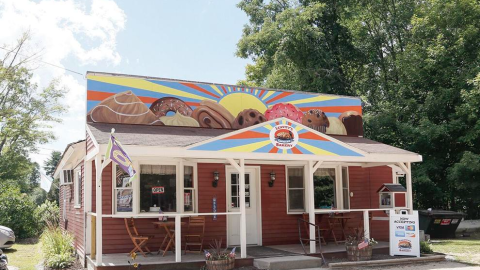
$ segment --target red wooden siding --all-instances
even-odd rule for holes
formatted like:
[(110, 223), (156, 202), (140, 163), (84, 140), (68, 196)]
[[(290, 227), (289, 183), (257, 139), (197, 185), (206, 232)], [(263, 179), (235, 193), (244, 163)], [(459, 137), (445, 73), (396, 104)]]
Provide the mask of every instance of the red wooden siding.
[[(83, 209), (84, 205), (84, 185), (82, 184), (81, 199), (81, 208), (75, 208), (74, 193), (74, 189), (75, 181), (74, 183), (60, 186), (59, 196), (60, 206), (61, 226), (70, 232), (74, 235), (74, 245), (77, 251), (82, 258), (85, 254), (84, 243), (84, 213)], [(84, 167), (85, 166), (81, 165), (81, 173), (82, 183), (84, 183)], [(66, 208), (66, 222), (63, 215), (63, 214), (63, 208)], [(66, 201), (64, 205), (63, 197), (65, 193)]]

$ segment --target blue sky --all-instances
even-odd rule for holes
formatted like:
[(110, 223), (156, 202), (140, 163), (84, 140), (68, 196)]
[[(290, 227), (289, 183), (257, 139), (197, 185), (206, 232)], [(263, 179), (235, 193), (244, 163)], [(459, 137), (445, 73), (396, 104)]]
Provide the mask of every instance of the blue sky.
[[(243, 79), (245, 67), (249, 60), (235, 57), (236, 45), (242, 34), (242, 28), (249, 21), (245, 13), (236, 7), (239, 0), (141, 1), (119, 0), (0, 0), (0, 43), (12, 46), (22, 33), (29, 30), (33, 37), (25, 53), (41, 52), (43, 61), (64, 67), (84, 74), (88, 71), (98, 71), (231, 84)], [(52, 126), (57, 139), (49, 144), (42, 145), (39, 152), (31, 155), (32, 159), (42, 165), (52, 150), (63, 151), (67, 144), (85, 138), (85, 124), (86, 81), (84, 77), (40, 62), (35, 62), (34, 80), (43, 88), (54, 78), (60, 79), (60, 85), (68, 91), (63, 102), (68, 112), (61, 116), (63, 122)], [(0, 57), (5, 53), (0, 50)]]

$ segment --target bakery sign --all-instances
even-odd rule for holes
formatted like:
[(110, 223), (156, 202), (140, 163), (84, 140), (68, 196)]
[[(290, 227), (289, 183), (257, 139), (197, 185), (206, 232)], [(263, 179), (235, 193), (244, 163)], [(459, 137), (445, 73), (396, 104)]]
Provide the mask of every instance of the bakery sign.
[(400, 213), (396, 214), (395, 210), (390, 210), (389, 216), (390, 220), (390, 256), (398, 255), (415, 256), (420, 257), (419, 223), (418, 218), (418, 211), (413, 211), (412, 215), (408, 214), (408, 212), (404, 210), (400, 211)]
[(270, 132), (270, 140), (273, 145), (279, 149), (291, 149), (297, 145), (298, 141), (298, 134), (296, 130), (289, 125), (278, 125), (274, 127), (273, 127)]

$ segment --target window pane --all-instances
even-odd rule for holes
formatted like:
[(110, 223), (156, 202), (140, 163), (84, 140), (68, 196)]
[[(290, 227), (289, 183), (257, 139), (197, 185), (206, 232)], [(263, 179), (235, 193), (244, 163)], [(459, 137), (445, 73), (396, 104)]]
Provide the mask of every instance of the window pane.
[(157, 209), (152, 207), (161, 207), (162, 212), (176, 212), (176, 168), (172, 165), (141, 165), (140, 176), (140, 210), (143, 212), (148, 212), (151, 210), (157, 212)]
[(116, 166), (116, 187), (119, 188), (126, 187), (130, 187), (129, 178), (130, 180), (129, 174), (123, 171), (123, 170), (120, 166)]
[(184, 211), (194, 211), (194, 203), (193, 205), (194, 199), (194, 194), (193, 190), (185, 190), (184, 193)]
[(131, 189), (122, 189), (116, 191), (116, 203), (117, 201), (116, 210), (118, 212), (132, 212), (133, 198), (133, 190)]
[(348, 188), (348, 168), (346, 167), (342, 167), (342, 187), (344, 188)]
[(304, 179), (303, 172), (304, 172), (303, 168), (288, 168), (288, 174), (289, 188), (303, 188), (304, 186)]
[(249, 174), (245, 174), (244, 178), (245, 176), (245, 184), (248, 185), (249, 185), (249, 177), (250, 175)]
[(343, 203), (344, 209), (349, 209), (349, 190), (347, 189), (343, 189)]
[(314, 193), (315, 209), (324, 209), (329, 208), (336, 207), (335, 200), (335, 168), (319, 168), (314, 174)]
[(193, 184), (193, 166), (184, 166), (184, 187), (188, 187), (192, 188), (194, 187)]
[(304, 190), (302, 189), (298, 189), (300, 190), (289, 190), (289, 210), (304, 210)]
[(231, 183), (232, 185), (237, 184), (238, 184), (238, 181), (237, 180), (239, 175), (237, 174), (231, 174)]

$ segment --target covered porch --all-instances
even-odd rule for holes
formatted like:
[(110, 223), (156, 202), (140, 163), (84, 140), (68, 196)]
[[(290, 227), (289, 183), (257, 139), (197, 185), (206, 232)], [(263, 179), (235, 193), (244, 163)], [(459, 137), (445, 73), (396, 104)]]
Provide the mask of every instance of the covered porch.
[[(239, 246), (238, 259), (253, 259), (249, 251), (261, 246), (282, 251), (278, 253), (304, 254), (299, 243), (297, 220), (307, 213), (309, 223), (330, 225), (327, 221), (334, 215), (340, 215), (362, 223), (357, 226), (365, 231), (365, 236), (370, 237), (372, 222), (388, 221), (384, 208), (378, 207), (378, 194), (370, 191), (379, 187), (371, 187), (361, 198), (362, 180), (371, 168), (383, 168), (383, 179), (389, 179), (389, 183), (398, 183), (397, 172), (405, 175), (406, 191), (405, 204), (397, 208), (412, 210), (411, 163), (421, 161), (420, 155), (365, 139), (341, 136), (329, 136), (285, 119), (280, 119), (237, 131), (155, 127), (139, 127), (131, 125), (91, 124), (87, 126), (87, 156), (85, 160), (85, 194), (96, 199), (84, 202), (87, 215), (86, 246), (87, 261), (98, 267), (116, 265), (129, 259), (124, 252), (113, 252), (115, 246), (125, 249), (124, 244), (113, 231), (127, 233), (123, 224), (124, 218), (135, 218), (146, 231), (160, 217), (168, 217), (174, 224), (175, 246), (181, 247), (186, 222), (189, 217), (206, 216), (211, 234), (206, 236), (203, 249), (209, 248), (209, 239), (222, 238), (228, 247)], [(112, 126), (116, 129), (115, 134), (133, 160), (137, 171), (142, 173), (142, 165), (149, 166), (156, 164), (175, 166), (172, 170), (175, 174), (175, 194), (183, 194), (172, 199), (176, 205), (175, 211), (165, 211), (162, 215), (155, 211), (144, 210), (140, 195), (134, 196), (128, 212), (119, 211), (117, 192), (126, 188), (116, 188), (114, 178), (117, 173), (114, 165), (101, 170), (101, 165)], [(297, 150), (278, 149), (274, 152), (262, 130), (269, 130), (280, 125), (295, 127), (300, 135)], [(183, 250), (178, 248), (161, 256), (136, 257), (139, 262), (159, 264), (163, 263), (204, 261), (203, 254), (183, 254)], [(323, 176), (328, 170), (333, 181), (334, 204), (327, 208), (315, 201), (315, 177), (319, 175)], [(344, 251), (344, 245), (331, 242), (322, 248), (324, 253)], [(307, 253), (313, 255), (320, 253), (319, 246), (312, 243), (308, 244)], [(283, 237), (279, 234), (283, 226), (288, 244), (274, 243), (274, 239)], [(142, 189), (138, 180), (131, 188), (131, 194), (140, 194)], [(346, 174), (348, 183), (357, 185), (356, 191), (343, 185)], [(332, 228), (341, 240), (345, 237), (338, 227)], [(315, 227), (309, 225), (307, 234), (315, 236)], [(295, 187), (295, 176), (302, 180), (303, 186)], [(355, 203), (369, 198), (370, 204)], [(254, 206), (260, 209), (255, 212), (250, 211)], [(353, 182), (353, 174), (360, 180)], [(186, 181), (189, 176), (191, 181), (191, 187)], [(380, 247), (385, 247), (387, 242), (381, 242)], [(325, 142), (318, 146), (317, 141)], [(278, 216), (286, 217), (281, 221)], [(300, 196), (299, 204), (295, 204)], [(255, 222), (250, 221), (255, 216)]]

